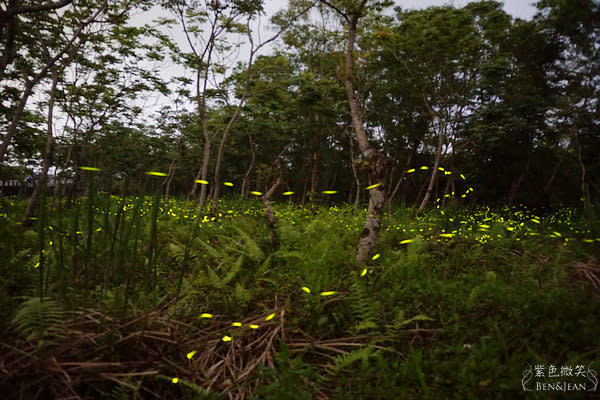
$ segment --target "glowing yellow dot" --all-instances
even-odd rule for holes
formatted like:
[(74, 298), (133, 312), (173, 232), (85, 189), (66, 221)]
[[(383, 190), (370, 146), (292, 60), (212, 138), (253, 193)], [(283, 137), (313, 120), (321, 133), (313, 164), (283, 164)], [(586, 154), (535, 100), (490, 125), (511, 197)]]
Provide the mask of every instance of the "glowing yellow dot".
[(292, 191), (286, 191), (288, 192), (284, 192), (283, 195), (287, 196), (292, 195), (295, 193)]
[(337, 192), (338, 191), (331, 190), (327, 190), (322, 192), (324, 194), (336, 194)]
[(362, 277), (366, 275), (367, 273), (367, 268), (365, 268), (361, 273), (360, 277), (361, 276)]
[(413, 168), (408, 170), (407, 169), (407, 173), (411, 173), (415, 172), (415, 169)]
[(407, 244), (413, 242), (414, 239), (408, 239), (401, 241), (400, 244)]
[(366, 190), (370, 190), (378, 187), (382, 185), (381, 181), (380, 183), (374, 184), (375, 185), (371, 185), (367, 187), (366, 186)]
[(252, 329), (258, 329), (259, 327), (259, 325), (253, 324), (249, 324), (249, 327)]
[(95, 167), (81, 166), (80, 169), (86, 171), (100, 171), (100, 169)]
[(198, 317), (201, 318), (213, 318), (213, 315), (208, 313), (203, 313)]
[(304, 286), (304, 287), (301, 288), (301, 290), (305, 291), (307, 293), (311, 293), (311, 292), (309, 288)]
[(229, 182), (224, 182), (224, 185), (229, 187), (233, 187), (234, 185), (233, 183)]
[(175, 377), (173, 378), (172, 379), (172, 383), (177, 384), (179, 382), (179, 378)]
[(232, 338), (231, 337), (226, 335), (227, 336), (223, 336), (222, 341), (224, 342), (228, 342), (232, 340)]
[(188, 355), (186, 355), (188, 359), (190, 359), (198, 352), (195, 350), (193, 351), (192, 351), (188, 353), (186, 354)]
[(335, 294), (337, 292), (335, 291), (328, 291), (324, 292), (321, 292), (320, 295), (323, 296), (330, 296)]
[(209, 182), (205, 180), (195, 180), (195, 182), (201, 184), (208, 185)]
[(164, 177), (168, 175), (167, 174), (162, 172), (153, 171), (149, 171), (144, 174), (152, 176)]
[(274, 313), (271, 314), (265, 318), (265, 321), (268, 321), (274, 318), (276, 314)]
[(241, 327), (242, 325), (242, 323), (238, 322), (234, 322), (233, 321), (232, 326), (237, 327)]
[(375, 254), (372, 258), (372, 260), (377, 260), (380, 256), (380, 254), (379, 253)]
[(261, 196), (262, 194), (261, 192), (257, 191), (251, 191), (250, 193), (257, 196)]

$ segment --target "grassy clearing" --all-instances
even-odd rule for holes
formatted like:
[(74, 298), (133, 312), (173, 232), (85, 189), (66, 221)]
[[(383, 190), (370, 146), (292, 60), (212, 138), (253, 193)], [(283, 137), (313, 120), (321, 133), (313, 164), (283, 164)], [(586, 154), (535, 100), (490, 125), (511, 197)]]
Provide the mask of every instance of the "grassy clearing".
[(409, 208), (395, 208), (386, 218), (373, 259), (366, 268), (355, 265), (355, 244), (366, 213), (342, 206), (299, 206), (277, 203), (279, 246), (274, 246), (259, 203), (224, 201), (215, 214), (197, 213), (193, 204), (159, 197), (121, 198), (99, 193), (71, 204), (52, 203), (31, 229), (17, 223), (25, 204), (2, 198), (0, 266), (1, 369), (0, 383), (10, 398), (45, 398), (75, 395), (85, 398), (245, 398), (282, 399), (503, 398), (522, 395), (522, 372), (533, 364), (587, 365), (596, 361), (600, 348), (600, 310), (598, 300), (600, 233), (569, 209), (542, 217), (523, 210), (444, 208), (418, 216)]

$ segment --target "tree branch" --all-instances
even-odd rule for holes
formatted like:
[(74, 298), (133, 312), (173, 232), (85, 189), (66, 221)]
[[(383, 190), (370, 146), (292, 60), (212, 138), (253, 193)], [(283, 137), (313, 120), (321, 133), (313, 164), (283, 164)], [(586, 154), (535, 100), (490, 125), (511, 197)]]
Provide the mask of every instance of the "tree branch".
[(0, 11), (0, 23), (4, 23), (14, 17), (21, 14), (52, 10), (58, 9), (70, 4), (74, 0), (62, 0), (52, 3), (52, 2), (44, 4), (27, 6), (19, 6), (12, 9), (8, 9), (5, 11)]

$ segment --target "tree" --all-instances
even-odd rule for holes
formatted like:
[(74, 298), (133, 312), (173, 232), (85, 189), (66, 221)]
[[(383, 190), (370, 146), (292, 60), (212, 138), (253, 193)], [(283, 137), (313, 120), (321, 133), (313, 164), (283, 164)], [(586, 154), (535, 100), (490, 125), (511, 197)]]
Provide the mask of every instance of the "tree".
[(535, 21), (552, 39), (559, 53), (550, 69), (552, 86), (558, 93), (558, 101), (552, 110), (550, 124), (559, 138), (567, 142), (567, 148), (572, 150), (574, 159), (579, 168), (579, 192), (587, 211), (591, 213), (591, 192), (600, 193), (600, 187), (597, 182), (589, 178), (596, 176), (599, 171), (596, 166), (600, 163), (598, 156), (600, 148), (600, 65), (597, 61), (600, 57), (600, 6), (591, 0), (564, 1), (560, 0), (542, 0), (537, 6), (539, 11)]
[(20, 16), (43, 13), (47, 11), (56, 10), (60, 9), (72, 3), (74, 0), (61, 0), (53, 2), (49, 2), (40, 4), (28, 4), (23, 0), (9, 0), (4, 9), (0, 6), (0, 36), (4, 38), (2, 52), (0, 56), (0, 84), (4, 78), (6, 69), (14, 60), (17, 56), (17, 49), (19, 45), (17, 38), (19, 32)]
[(385, 178), (388, 167), (388, 159), (376, 148), (370, 144), (364, 122), (364, 113), (358, 97), (355, 85), (355, 47), (358, 23), (370, 7), (376, 8), (385, 5), (380, 2), (364, 0), (356, 1), (332, 1), (320, 0), (325, 4), (334, 9), (344, 19), (347, 29), (344, 71), (344, 82), (349, 104), (352, 123), (359, 149), (368, 166), (369, 174), (369, 184), (372, 188), (369, 193), (369, 203), (367, 218), (359, 240), (357, 260), (360, 264), (364, 263), (375, 245), (377, 235), (381, 227), (381, 223), (387, 190), (385, 184)]
[[(8, 149), (16, 133), (28, 101), (37, 85), (44, 80), (56, 65), (64, 65), (70, 53), (81, 47), (90, 33), (84, 30), (97, 21), (109, 9), (107, 1), (89, 2), (83, 7), (65, 11), (62, 15), (49, 16), (46, 11), (54, 9), (34, 6), (25, 8), (20, 0), (18, 5), (11, 3), (14, 7), (9, 7), (4, 16), (10, 25), (7, 29), (9, 37), (12, 29), (17, 30), (18, 15), (24, 14), (26, 10), (40, 11), (32, 16), (44, 20), (50, 25), (47, 30), (60, 35), (38, 36), (31, 34), (24, 39), (24, 44), (27, 48), (28, 52), (17, 57), (16, 49), (11, 49), (16, 38), (7, 37), (8, 42), (5, 46), (3, 56), (6, 60), (0, 66), (4, 65), (1, 71), (4, 77), (8, 65), (17, 58), (19, 62), (14, 66), (16, 70), (11, 75), (11, 82), (15, 80), (21, 93), (16, 103), (12, 108), (5, 134), (0, 145), (0, 165), (4, 164)], [(35, 55), (44, 54), (48, 52), (50, 56), (35, 58)], [(5, 82), (0, 82), (4, 86), (9, 85)], [(14, 32), (15, 36), (19, 32)], [(60, 42), (60, 46), (55, 45)]]

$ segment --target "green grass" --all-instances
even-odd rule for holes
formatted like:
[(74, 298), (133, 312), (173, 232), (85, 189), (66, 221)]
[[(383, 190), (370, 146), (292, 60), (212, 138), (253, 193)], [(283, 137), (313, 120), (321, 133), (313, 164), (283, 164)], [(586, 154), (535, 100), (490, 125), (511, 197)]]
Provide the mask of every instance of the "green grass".
[[(397, 208), (387, 215), (374, 252), (380, 256), (368, 263), (366, 275), (355, 261), (356, 242), (366, 213), (341, 205), (324, 207), (277, 204), (279, 247), (274, 248), (259, 202), (222, 201), (215, 214), (198, 213), (193, 204), (159, 197), (121, 198), (99, 193), (70, 205), (60, 201), (48, 207), (46, 230), (39, 225), (26, 229), (18, 223), (25, 205), (13, 199), (1, 199), (0, 236), (0, 298), (1, 354), (11, 374), (0, 379), (8, 394), (23, 392), (24, 398), (65, 395), (61, 390), (72, 390), (84, 398), (154, 398), (211, 398), (310, 399), (322, 396), (338, 399), (456, 398), (463, 399), (522, 397), (522, 372), (534, 364), (574, 365), (596, 363), (600, 349), (600, 311), (596, 281), (600, 272), (597, 261), (600, 244), (597, 228), (571, 210), (536, 216), (526, 210), (445, 208), (418, 215), (410, 208)], [(202, 313), (212, 314), (212, 318), (199, 318)]]

